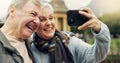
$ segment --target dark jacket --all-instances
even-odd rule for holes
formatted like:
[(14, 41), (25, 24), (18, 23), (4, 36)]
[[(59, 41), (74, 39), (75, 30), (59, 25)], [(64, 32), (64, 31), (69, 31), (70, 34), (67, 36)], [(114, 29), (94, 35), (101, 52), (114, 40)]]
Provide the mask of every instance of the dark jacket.
[[(18, 51), (12, 46), (11, 46), (9, 42), (3, 33), (0, 31), (0, 63), (24, 63), (24, 61), (22, 57)], [(28, 40), (25, 40), (26, 48), (27, 46), (28, 53), (30, 57), (33, 61), (33, 63), (36, 63), (35, 59), (33, 55), (33, 53), (31, 49), (30, 42), (29, 44)]]

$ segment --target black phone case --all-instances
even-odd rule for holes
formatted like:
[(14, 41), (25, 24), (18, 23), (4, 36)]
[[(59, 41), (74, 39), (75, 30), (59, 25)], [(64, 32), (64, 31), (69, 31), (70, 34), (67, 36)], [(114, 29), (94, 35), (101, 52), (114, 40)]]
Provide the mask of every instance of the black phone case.
[(79, 26), (83, 24), (84, 23), (90, 19), (82, 15), (80, 15), (78, 10), (69, 10), (66, 12), (67, 16), (67, 22), (69, 26)]

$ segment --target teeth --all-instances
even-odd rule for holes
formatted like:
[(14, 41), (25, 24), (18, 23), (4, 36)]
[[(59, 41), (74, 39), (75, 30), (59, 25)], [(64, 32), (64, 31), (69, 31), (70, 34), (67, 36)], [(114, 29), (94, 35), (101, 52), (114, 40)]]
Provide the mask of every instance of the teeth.
[(32, 30), (35, 29), (31, 26), (27, 26)]
[(27, 24), (27, 27), (31, 30), (33, 30), (32, 26), (28, 26)]
[(49, 28), (44, 30), (48, 30), (48, 31), (52, 29), (53, 28)]
[(34, 30), (35, 30), (37, 26), (34, 22), (30, 22), (26, 25), (29, 29)]

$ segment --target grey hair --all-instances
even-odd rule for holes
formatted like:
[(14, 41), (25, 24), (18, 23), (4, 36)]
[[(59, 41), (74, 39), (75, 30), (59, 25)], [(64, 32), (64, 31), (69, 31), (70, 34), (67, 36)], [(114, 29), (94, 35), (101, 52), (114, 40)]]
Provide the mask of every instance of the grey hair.
[(41, 3), (37, 0), (13, 0), (9, 6), (8, 11), (6, 16), (6, 20), (8, 18), (9, 14), (10, 13), (8, 13), (10, 8), (14, 6), (16, 9), (21, 9), (23, 6), (24, 8), (24, 6), (27, 2), (31, 1), (36, 5), (41, 7)]
[(51, 9), (53, 12), (54, 14), (54, 11), (53, 6), (48, 3), (41, 3), (42, 5), (42, 9), (46, 8), (46, 7)]
[(41, 6), (41, 3), (37, 0), (13, 0), (10, 5), (9, 8), (13, 6), (18, 9), (21, 9), (23, 6), (24, 8), (24, 6), (27, 2), (32, 1), (35, 5), (40, 6)]
[(10, 5), (9, 8), (11, 8), (13, 6), (18, 9), (22, 8), (29, 0), (13, 0)]

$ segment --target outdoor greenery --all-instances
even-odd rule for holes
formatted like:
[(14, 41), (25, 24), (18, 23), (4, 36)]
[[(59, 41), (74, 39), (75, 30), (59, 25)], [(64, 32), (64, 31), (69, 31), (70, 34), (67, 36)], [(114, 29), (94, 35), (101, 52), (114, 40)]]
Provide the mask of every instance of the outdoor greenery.
[[(108, 54), (120, 55), (120, 38), (115, 38), (111, 40), (110, 49), (110, 53)], [(94, 43), (94, 39), (92, 38), (88, 40), (89, 42), (87, 43), (93, 44)]]
[(106, 61), (110, 60), (111, 62), (112, 63), (118, 63), (120, 60), (120, 35), (119, 37), (120, 33), (120, 12), (115, 12), (117, 13), (109, 13), (105, 14), (101, 17), (99, 19), (103, 21), (103, 22), (107, 24), (110, 30), (112, 39), (111, 42), (110, 48), (110, 52), (106, 59)]
[(99, 19), (108, 25), (109, 28), (111, 33), (115, 39), (116, 38), (117, 38), (119, 34), (120, 36), (120, 12), (115, 12), (117, 13), (109, 13), (105, 14), (101, 17)]
[[(110, 51), (106, 58), (102, 63), (119, 63), (120, 61), (120, 38), (115, 38), (111, 40)], [(93, 44), (94, 42), (93, 38), (88, 40), (89, 42), (87, 43)]]
[(114, 38), (116, 39), (112, 39), (111, 44), (111, 48), (110, 46), (111, 50), (111, 54), (120, 55), (120, 38)]

